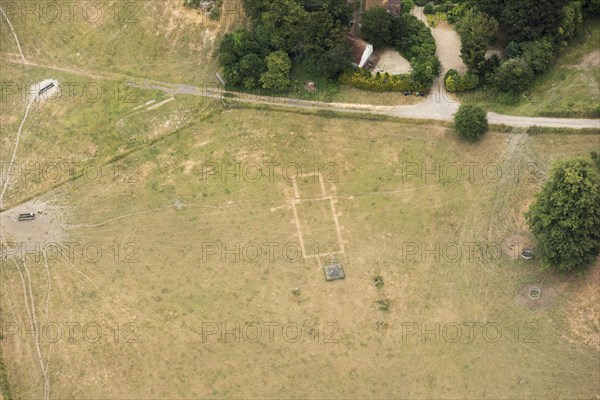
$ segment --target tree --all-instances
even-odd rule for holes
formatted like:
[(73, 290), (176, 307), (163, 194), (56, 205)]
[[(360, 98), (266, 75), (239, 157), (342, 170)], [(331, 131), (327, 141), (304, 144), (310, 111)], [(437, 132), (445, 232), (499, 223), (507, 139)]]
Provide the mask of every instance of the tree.
[(502, 22), (509, 27), (509, 33), (514, 37), (520, 40), (535, 40), (547, 34), (555, 34), (563, 17), (564, 7), (568, 4), (569, 0), (514, 0), (505, 2), (505, 7), (502, 12)]
[(492, 17), (475, 9), (470, 9), (457, 24), (457, 30), (461, 37), (461, 58), (470, 71), (480, 74), (484, 68), (486, 61), (485, 54), (487, 50), (487, 46), (495, 41), (498, 28), (498, 22)]
[(235, 31), (224, 36), (219, 47), (219, 61), (223, 69), (223, 75), (229, 86), (242, 86), (247, 89), (255, 88), (258, 83), (259, 78), (265, 68), (262, 51), (264, 51), (259, 39), (252, 33), (242, 28)]
[(526, 42), (521, 44), (521, 55), (531, 67), (534, 73), (539, 73), (548, 69), (554, 58), (554, 46), (550, 38), (544, 38), (531, 42)]
[(260, 77), (265, 68), (265, 65), (263, 61), (257, 54), (251, 53), (241, 58), (240, 62), (238, 64), (238, 68), (237, 70), (243, 87), (248, 90), (256, 88), (258, 86)]
[(600, 252), (600, 172), (590, 158), (576, 158), (558, 162), (554, 164), (551, 170), (549, 179), (525, 215), (532, 232), (536, 236), (538, 254), (544, 267), (551, 267), (563, 271), (570, 271), (588, 266)]
[(519, 41), (535, 40), (549, 34), (555, 34), (557, 31), (563, 18), (564, 8), (566, 5), (572, 2), (572, 0), (470, 0), (471, 3), (486, 13), (496, 18), (508, 31), (511, 39), (515, 39)]
[(517, 57), (506, 61), (498, 68), (494, 76), (494, 83), (499, 90), (514, 94), (519, 93), (525, 90), (531, 82), (533, 78), (533, 70), (527, 61), (521, 57)]
[(566, 6), (564, 9), (564, 16), (557, 32), (556, 39), (559, 44), (561, 41), (563, 45), (566, 45), (567, 41), (576, 36), (580, 31), (583, 25), (583, 11), (581, 2), (575, 1)]
[(332, 79), (337, 78), (339, 74), (351, 65), (352, 59), (352, 54), (350, 46), (346, 39), (346, 30), (340, 26), (340, 24), (332, 19), (327, 13), (321, 11), (310, 13), (305, 19), (305, 23), (303, 29), (302, 50), (301, 59), (306, 67), (308, 72), (316, 74)]
[(260, 77), (260, 81), (264, 89), (276, 91), (283, 91), (290, 87), (291, 82), (290, 77), (291, 61), (287, 53), (281, 50), (270, 53), (267, 57), (265, 61), (267, 69)]
[(584, 0), (584, 5), (583, 3), (584, 9), (585, 11), (590, 14), (600, 14), (600, 0)]
[(468, 139), (474, 139), (478, 138), (486, 132), (488, 128), (488, 120), (486, 111), (479, 107), (471, 105), (461, 105), (454, 116), (455, 126), (455, 130), (459, 135)]
[(383, 47), (391, 45), (393, 43), (394, 35), (394, 28), (395, 18), (382, 7), (375, 7), (365, 12), (361, 18), (361, 31), (363, 38), (369, 42), (375, 47)]

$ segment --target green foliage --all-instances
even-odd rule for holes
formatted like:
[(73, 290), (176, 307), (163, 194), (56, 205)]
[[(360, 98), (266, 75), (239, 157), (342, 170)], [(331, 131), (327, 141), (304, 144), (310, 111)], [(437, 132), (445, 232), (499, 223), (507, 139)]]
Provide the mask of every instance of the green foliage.
[(405, 14), (409, 14), (414, 7), (415, 4), (414, 4), (413, 0), (401, 0), (401, 13)]
[(533, 79), (533, 71), (529, 63), (523, 57), (517, 57), (504, 62), (497, 70), (494, 77), (494, 85), (501, 91), (514, 94), (522, 92), (530, 85)]
[(295, 0), (243, 0), (244, 7), (251, 20), (251, 26), (224, 35), (218, 51), (218, 59), (228, 86), (250, 89), (264, 88), (268, 86), (283, 88), (286, 83), (280, 71), (270, 71), (263, 77), (267, 70), (267, 56), (272, 53), (281, 51), (287, 54), (291, 61), (304, 64), (311, 73), (334, 80), (351, 64), (352, 56), (349, 45), (346, 41), (346, 26), (351, 14), (351, 10), (346, 0), (325, 0), (317, 4), (309, 1), (302, 3)]
[(435, 57), (430, 57), (422, 56), (411, 60), (412, 69), (410, 76), (413, 82), (420, 88), (430, 88), (434, 80), (439, 74), (440, 65), (439, 60)]
[(281, 50), (270, 53), (266, 58), (267, 71), (262, 74), (260, 78), (260, 81), (264, 89), (281, 92), (287, 89), (291, 86), (290, 72), (291, 68), (291, 61), (287, 53)]
[(348, 71), (340, 77), (340, 82), (347, 85), (355, 87), (359, 89), (380, 92), (391, 92), (416, 91), (425, 90), (425, 88), (418, 86), (408, 75), (390, 75), (387, 73), (381, 74), (374, 76), (367, 70), (363, 69), (359, 69), (355, 71)]
[(535, 40), (549, 34), (552, 35), (556, 34), (560, 25), (564, 11), (564, 7), (573, 0), (472, 0), (472, 3), (478, 7), (483, 11), (496, 18), (503, 26), (507, 28), (510, 37), (519, 41), (526, 41)]
[(479, 107), (471, 105), (461, 105), (458, 110), (454, 115), (455, 127), (456, 132), (462, 137), (473, 140), (478, 138), (484, 134), (488, 129), (488, 123), (487, 114), (485, 110)]
[(441, 64), (436, 55), (436, 44), (430, 29), (414, 16), (407, 14), (402, 14), (397, 19), (395, 34), (395, 46), (406, 58), (410, 60), (412, 69), (411, 73), (411, 77), (419, 87), (431, 87), (435, 78), (439, 75), (441, 68)]
[(474, 9), (469, 9), (455, 26), (461, 37), (461, 58), (470, 71), (474, 73), (479, 74), (483, 72), (486, 61), (485, 55), (488, 45), (494, 42), (499, 25), (496, 19)]
[(556, 42), (566, 46), (567, 41), (575, 37), (580, 31), (583, 25), (583, 9), (581, 1), (575, 1), (564, 7), (564, 15), (556, 36)]
[(296, 59), (302, 61), (310, 73), (322, 76), (331, 79), (335, 79), (351, 64), (352, 56), (350, 47), (346, 40), (346, 31), (325, 12), (313, 12), (306, 16), (303, 28), (305, 32), (304, 36), (301, 41), (301, 53)]
[(469, 8), (467, 4), (466, 3), (463, 3), (456, 5), (447, 11), (447, 21), (452, 24), (456, 23), (462, 19), (466, 13)]
[(375, 47), (384, 47), (393, 43), (395, 39), (394, 29), (395, 19), (384, 7), (376, 7), (366, 11), (361, 18), (361, 33), (363, 38)]
[(224, 35), (219, 48), (218, 55), (220, 64), (223, 66), (223, 75), (228, 84), (235, 87), (243, 87), (249, 89), (255, 87), (258, 83), (261, 75), (266, 68), (263, 59), (263, 53), (265, 49), (261, 45), (257, 37), (252, 33), (243, 29), (239, 29), (231, 33)]
[(457, 86), (455, 81), (452, 75), (447, 75), (446, 79), (445, 80), (445, 86), (448, 92), (457, 92)]
[(521, 57), (523, 57), (531, 67), (534, 73), (538, 73), (546, 71), (550, 66), (554, 58), (554, 46), (550, 38), (547, 37), (533, 42), (526, 42), (521, 44)]
[[(412, 68), (409, 80), (421, 91), (431, 87), (435, 78), (439, 75), (441, 65), (436, 55), (436, 44), (430, 29), (414, 16), (409, 14), (402, 14), (398, 17), (394, 17), (383, 8), (377, 7), (365, 12), (362, 22), (363, 26), (362, 31), (364, 38), (377, 47), (393, 46), (409, 60)], [(361, 87), (367, 84), (360, 83)]]
[(468, 72), (464, 75), (460, 75), (456, 70), (452, 69), (446, 73), (444, 80), (446, 88), (449, 92), (462, 92), (467, 90), (471, 90), (479, 86), (479, 77), (476, 75)]
[(424, 6), (423, 11), (426, 14), (431, 14), (435, 13), (435, 9), (433, 5), (430, 3), (428, 3)]
[(583, 10), (588, 14), (600, 14), (600, 0), (584, 0), (583, 5)]
[(558, 162), (553, 165), (549, 179), (525, 215), (529, 225), (537, 241), (537, 252), (541, 259), (543, 266), (557, 269), (563, 271), (569, 271), (583, 268), (591, 264), (600, 252), (600, 172), (594, 162), (588, 158), (577, 158)]

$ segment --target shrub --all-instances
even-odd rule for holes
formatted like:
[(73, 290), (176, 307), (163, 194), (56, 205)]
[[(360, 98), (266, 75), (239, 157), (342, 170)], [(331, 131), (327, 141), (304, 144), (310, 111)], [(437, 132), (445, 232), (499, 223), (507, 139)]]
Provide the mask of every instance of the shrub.
[(427, 3), (424, 7), (423, 12), (426, 14), (431, 14), (435, 13), (435, 9), (433, 5), (431, 3)]
[(504, 62), (497, 70), (494, 76), (494, 84), (499, 90), (508, 92), (513, 94), (523, 92), (530, 84), (533, 78), (533, 71), (529, 63), (523, 57), (517, 57)]
[(451, 10), (455, 7), (455, 5), (451, 3), (444, 3), (446, 4), (442, 4), (437, 7), (436, 8), (436, 12), (445, 13), (449, 12)]
[(415, 0), (415, 4), (420, 7), (424, 6), (429, 3), (429, 0)]
[(291, 61), (287, 53), (280, 50), (271, 53), (266, 57), (265, 62), (268, 70), (261, 75), (260, 80), (263, 88), (277, 92), (283, 91), (289, 88), (291, 84), (290, 74), (291, 66)]
[(462, 3), (455, 6), (448, 10), (447, 17), (448, 22), (453, 24), (457, 22), (461, 19), (462, 19), (466, 12), (468, 8), (466, 3)]
[(445, 86), (448, 92), (456, 92), (457, 90), (456, 82), (455, 81), (452, 75), (449, 75), (445, 80)]
[(468, 139), (476, 139), (483, 135), (488, 130), (488, 120), (486, 111), (479, 107), (471, 105), (461, 105), (456, 113), (454, 117), (455, 123), (455, 130), (459, 135)]
[(479, 77), (476, 75), (468, 72), (464, 75), (460, 75), (455, 69), (451, 69), (446, 73), (444, 81), (446, 86), (446, 89), (450, 92), (461, 92), (473, 89), (479, 86)]
[(363, 69), (359, 69), (355, 71), (350, 70), (343, 74), (340, 78), (341, 83), (364, 90), (380, 92), (393, 92), (414, 91), (425, 90), (410, 79), (410, 76), (406, 75), (390, 75), (387, 73), (373, 76), (370, 71)]
[(402, 7), (401, 8), (401, 13), (407, 14), (410, 13), (414, 6), (414, 4), (413, 0), (401, 0)]
[(539, 73), (547, 70), (554, 59), (554, 46), (550, 38), (545, 38), (535, 41), (522, 43), (520, 46), (521, 50), (521, 55), (530, 65), (534, 73)]

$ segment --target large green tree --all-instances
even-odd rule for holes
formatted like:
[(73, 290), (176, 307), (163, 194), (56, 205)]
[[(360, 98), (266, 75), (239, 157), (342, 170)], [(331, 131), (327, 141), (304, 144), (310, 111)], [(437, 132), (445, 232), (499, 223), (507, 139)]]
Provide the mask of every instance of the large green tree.
[(471, 140), (476, 139), (483, 135), (488, 129), (488, 125), (487, 112), (483, 109), (479, 107), (471, 105), (461, 105), (454, 116), (455, 124), (455, 129), (458, 134), (463, 137)]
[(223, 69), (223, 75), (228, 85), (251, 89), (258, 83), (260, 76), (266, 68), (263, 61), (264, 53), (267, 50), (254, 33), (241, 28), (224, 36), (221, 42), (218, 53), (219, 61)]
[(600, 252), (600, 172), (597, 165), (590, 158), (577, 158), (556, 162), (551, 169), (549, 180), (538, 195), (526, 214), (526, 218), (537, 241), (537, 251), (544, 266), (566, 271), (579, 269), (590, 265)]
[(472, 4), (490, 15), (495, 17), (507, 30), (511, 37), (520, 41), (537, 39), (547, 34), (554, 34), (557, 32), (564, 15), (564, 7), (573, 0), (469, 0)]
[(395, 18), (382, 7), (375, 7), (362, 14), (361, 21), (361, 33), (364, 39), (371, 43), (375, 47), (383, 47), (388, 46), (393, 43), (394, 35), (394, 30)]
[(517, 57), (504, 62), (497, 70), (494, 76), (494, 84), (500, 91), (515, 94), (522, 92), (530, 85), (533, 79), (534, 75), (530, 64), (523, 57)]
[(460, 34), (461, 38), (461, 58), (470, 71), (476, 73), (482, 72), (485, 66), (486, 62), (485, 54), (488, 46), (495, 40), (499, 25), (496, 19), (486, 14), (475, 9), (470, 9), (457, 24), (457, 30)]
[(280, 92), (289, 88), (291, 83), (290, 76), (291, 62), (288, 54), (280, 50), (271, 53), (267, 56), (265, 61), (266, 63), (267, 71), (262, 74), (260, 78), (260, 81), (264, 89)]

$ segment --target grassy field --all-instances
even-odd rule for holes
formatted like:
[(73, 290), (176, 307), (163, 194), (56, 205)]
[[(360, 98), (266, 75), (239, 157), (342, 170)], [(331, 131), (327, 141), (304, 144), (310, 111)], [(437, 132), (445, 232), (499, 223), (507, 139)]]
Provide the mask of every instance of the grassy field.
[(515, 104), (511, 101), (503, 104), (496, 95), (481, 91), (461, 95), (461, 100), (481, 105), (490, 110), (506, 114), (528, 116), (552, 116), (570, 118), (584, 117), (591, 118), (598, 118), (600, 111), (600, 24), (598, 19), (593, 19), (587, 22), (581, 37), (573, 41), (559, 55), (552, 69), (546, 73), (536, 78), (531, 87), (523, 97)]
[[(19, 93), (48, 76), (61, 81), (62, 97), (33, 105), (24, 127), (1, 214), (0, 301), (0, 385), (4, 398), (534, 398), (595, 398), (600, 396), (598, 294), (599, 265), (577, 276), (557, 276), (517, 257), (531, 239), (522, 215), (545, 180), (552, 160), (588, 154), (600, 145), (598, 134), (501, 132), (493, 130), (476, 144), (458, 139), (449, 125), (377, 117), (248, 106), (227, 108), (206, 99), (126, 87), (123, 74), (196, 84), (213, 75), (214, 64), (200, 62), (207, 54), (187, 34), (208, 35), (206, 26), (191, 21), (170, 3), (142, 2), (139, 31), (128, 33), (126, 25), (98, 22), (93, 30), (84, 23), (58, 25), (46, 35), (39, 35), (29, 20), (12, 21), (21, 33), (25, 56), (36, 62), (101, 73), (99, 77), (68, 71), (14, 64), (15, 48), (5, 24), (1, 24), (0, 51), (1, 82), (21, 85), (22, 90), (5, 90), (0, 105), (2, 178), (27, 104)], [(335, 258), (344, 266), (345, 280), (325, 282), (323, 267)], [(13, 221), (20, 212), (42, 211), (31, 224)], [(168, 60), (148, 69), (141, 62), (153, 54)], [(526, 295), (530, 286), (540, 286), (543, 296), (535, 302)], [(355, 97), (342, 89), (337, 95)]]
[[(597, 146), (598, 136), (490, 133), (476, 144), (459, 141), (446, 126), (330, 117), (255, 109), (224, 109), (196, 98), (178, 98), (156, 110), (166, 121), (177, 117), (184, 110), (204, 110), (189, 113), (184, 125), (165, 128), (160, 140), (135, 146), (118, 161), (128, 166), (131, 180), (76, 178), (38, 197), (55, 224), (64, 227), (60, 242), (78, 243), (65, 258), (50, 250), (47, 269), (42, 257), (2, 261), (2, 322), (28, 326), (25, 298), (33, 299), (39, 326), (62, 325), (62, 339), (54, 342), (42, 335), (40, 350), (47, 363), (51, 397), (105, 398), (128, 397), (277, 398), (384, 397), (444, 398), (552, 397), (589, 398), (598, 395), (598, 350), (578, 334), (594, 329), (594, 318), (573, 324), (569, 317), (579, 306), (581, 288), (589, 284), (587, 275), (567, 279), (540, 270), (538, 265), (513, 259), (515, 238), (529, 237), (521, 214), (542, 183), (552, 159), (586, 154)], [(4, 350), (15, 398), (40, 397), (44, 386), (32, 334), (5, 335)], [(105, 131), (98, 134), (112, 150), (122, 144), (108, 133), (121, 122), (148, 134), (157, 124), (139, 125), (138, 116), (109, 103)], [(343, 281), (325, 282), (321, 267), (331, 252), (342, 262), (347, 276)], [(55, 156), (66, 160), (87, 154), (89, 143), (75, 140)], [(544, 287), (544, 303), (529, 303), (521, 292), (532, 284)], [(50, 109), (38, 111), (35, 126), (44, 126), (54, 115)], [(7, 193), (11, 205), (29, 197), (25, 191)], [(300, 169), (304, 177), (299, 180), (297, 197), (291, 177)], [(66, 324), (78, 324), (72, 341), (68, 339)], [(260, 340), (245, 324), (262, 327)], [(374, 276), (381, 276), (385, 285), (378, 290), (373, 283)], [(37, 157), (38, 151), (22, 152), (21, 160)], [(465, 175), (470, 164), (473, 176), (456, 176), (457, 165)], [(109, 159), (109, 149), (98, 153), (97, 160)], [(86, 111), (70, 110), (73, 119)], [(457, 325), (463, 336), (454, 343)], [(81, 326), (95, 327), (85, 335)], [(496, 329), (503, 335), (496, 341)]]
[[(16, 31), (26, 59), (40, 64), (101, 72), (107, 74), (125, 75), (181, 83), (197, 84), (215, 81), (216, 64), (212, 56), (215, 44), (222, 32), (243, 19), (239, 0), (225, 0), (221, 21), (214, 21), (199, 12), (182, 7), (181, 2), (173, 0), (168, 1), (150, 0), (126, 2), (113, 1), (91, 4), (83, 2), (57, 2), (54, 6), (48, 2), (36, 2), (32, 7), (16, 2), (3, 2), (3, 6)], [(0, 53), (3, 57), (18, 58), (19, 54), (13, 37), (4, 21), (1, 26)]]

